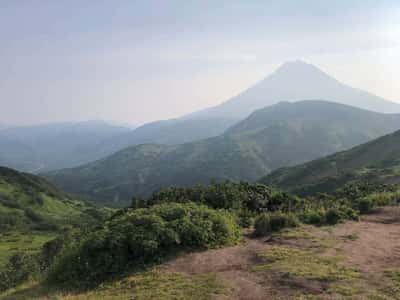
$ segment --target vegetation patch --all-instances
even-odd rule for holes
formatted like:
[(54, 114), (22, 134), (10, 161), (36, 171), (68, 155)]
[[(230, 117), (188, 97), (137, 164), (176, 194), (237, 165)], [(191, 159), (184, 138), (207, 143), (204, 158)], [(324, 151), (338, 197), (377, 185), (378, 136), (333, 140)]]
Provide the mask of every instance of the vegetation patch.
[(302, 250), (293, 248), (274, 246), (264, 252), (259, 254), (259, 257), (263, 259), (267, 264), (256, 267), (256, 270), (276, 270), (290, 276), (302, 277), (311, 280), (315, 280), (327, 282), (344, 281), (346, 282), (354, 280), (360, 277), (360, 274), (357, 270), (345, 267), (338, 263), (343, 259), (338, 256), (328, 257), (322, 256), (312, 251)]
[(299, 226), (299, 221), (295, 215), (290, 213), (275, 212), (277, 213), (267, 213), (261, 214), (256, 217), (254, 224), (255, 232), (253, 233), (257, 236), (265, 236), (270, 234), (281, 230), (287, 228)]
[(95, 285), (109, 278), (122, 273), (128, 269), (151, 263), (157, 263), (169, 255), (183, 250), (212, 248), (235, 244), (241, 239), (241, 230), (232, 215), (224, 211), (217, 211), (204, 206), (191, 203), (184, 204), (172, 203), (166, 203), (148, 208), (129, 210), (116, 215), (101, 228), (93, 232), (80, 243), (74, 243), (64, 251), (51, 270), (48, 277), (53, 282), (73, 285), (86, 286)]
[(287, 240), (294, 239), (300, 239), (315, 240), (316, 238), (315, 236), (305, 230), (304, 226), (297, 226), (299, 227), (289, 228), (283, 229), (279, 234), (278, 236), (283, 239), (289, 239)]
[(399, 300), (400, 298), (400, 269), (389, 269), (391, 270), (386, 270), (384, 273), (385, 277), (389, 280), (389, 285), (380, 291), (370, 296), (370, 299), (375, 300)]
[(33, 283), (29, 285), (26, 284), (0, 295), (0, 298), (9, 300), (42, 299), (77, 300), (95, 300), (99, 299), (112, 300), (110, 299), (133, 300), (163, 299), (170, 300), (207, 300), (214, 299), (216, 295), (220, 295), (225, 293), (225, 289), (223, 285), (214, 273), (209, 273), (198, 275), (189, 275), (181, 273), (162, 273), (157, 270), (151, 270), (116, 281), (106, 283), (93, 290), (81, 293), (68, 293), (55, 290), (47, 286)]
[(13, 255), (21, 252), (29, 254), (33, 254), (37, 253), (41, 251), (41, 247), (47, 242), (55, 238), (57, 234), (50, 232), (25, 232), (25, 233), (14, 231), (12, 232), (6, 232), (0, 234), (0, 272), (3, 266), (7, 263), (9, 258)]

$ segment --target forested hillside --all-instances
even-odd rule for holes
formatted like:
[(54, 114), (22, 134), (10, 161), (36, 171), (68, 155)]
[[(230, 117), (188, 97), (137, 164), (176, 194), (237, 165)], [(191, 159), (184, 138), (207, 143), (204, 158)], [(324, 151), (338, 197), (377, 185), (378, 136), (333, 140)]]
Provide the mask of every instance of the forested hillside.
[(285, 102), (257, 111), (231, 128), (224, 134), (217, 137), (179, 145), (156, 145), (148, 144), (130, 147), (98, 161), (80, 167), (52, 172), (45, 174), (51, 181), (67, 191), (88, 196), (94, 200), (113, 205), (125, 205), (132, 196), (146, 196), (161, 188), (171, 186), (190, 186), (199, 183), (208, 183), (213, 180), (219, 181), (228, 180), (245, 180), (254, 181), (273, 170), (285, 166), (291, 166), (318, 158), (335, 152), (347, 149), (400, 128), (400, 115), (380, 114), (336, 103), (321, 101), (303, 101), (294, 103)]
[(304, 194), (331, 191), (346, 182), (353, 181), (368, 181), (388, 183), (400, 183), (400, 131), (396, 132), (382, 137), (365, 144), (356, 147), (350, 150), (342, 152), (317, 160), (291, 168), (286, 168), (280, 169), (261, 179), (261, 182), (278, 186), (296, 193)]

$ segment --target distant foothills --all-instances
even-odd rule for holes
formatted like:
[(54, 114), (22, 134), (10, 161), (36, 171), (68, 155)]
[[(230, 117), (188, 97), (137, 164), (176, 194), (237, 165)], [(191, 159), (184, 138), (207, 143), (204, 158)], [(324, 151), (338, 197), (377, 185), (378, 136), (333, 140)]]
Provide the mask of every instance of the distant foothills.
[(115, 126), (102, 121), (13, 128), (0, 128), (0, 165), (43, 175), (55, 184), (69, 192), (83, 195), (100, 202), (120, 206), (126, 205), (134, 195), (144, 197), (165, 186), (189, 186), (199, 183), (208, 183), (213, 180), (255, 181), (277, 169), (308, 162), (367, 142), (400, 129), (400, 105), (344, 84), (326, 74), (313, 65), (301, 61), (287, 62), (260, 82), (218, 106), (189, 114), (177, 119), (149, 123), (132, 130), (122, 126)]

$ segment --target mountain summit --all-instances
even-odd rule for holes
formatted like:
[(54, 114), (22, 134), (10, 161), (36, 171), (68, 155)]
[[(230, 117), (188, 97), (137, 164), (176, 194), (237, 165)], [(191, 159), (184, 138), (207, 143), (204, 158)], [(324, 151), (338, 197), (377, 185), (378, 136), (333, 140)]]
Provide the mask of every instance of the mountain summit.
[(340, 82), (327, 74), (314, 65), (298, 60), (296, 61), (286, 62), (270, 75), (245, 91), (225, 102), (219, 105), (190, 115), (191, 118), (217, 117), (232, 117), (241, 118), (245, 117), (255, 110), (283, 101), (289, 101), (293, 102), (308, 99), (323, 99), (377, 112), (386, 113), (400, 113), (400, 104), (394, 103), (372, 94), (349, 86)]

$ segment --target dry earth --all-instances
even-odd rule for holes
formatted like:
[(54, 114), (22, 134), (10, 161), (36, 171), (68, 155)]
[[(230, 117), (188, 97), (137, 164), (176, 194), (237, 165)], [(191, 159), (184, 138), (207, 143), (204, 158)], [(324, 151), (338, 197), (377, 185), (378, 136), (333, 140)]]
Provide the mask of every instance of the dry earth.
[[(387, 207), (363, 218), (358, 222), (350, 222), (332, 227), (321, 228), (310, 226), (304, 227), (304, 231), (290, 237), (276, 236), (265, 239), (253, 239), (246, 237), (241, 245), (233, 247), (189, 254), (171, 261), (163, 266), (163, 272), (180, 272), (190, 274), (197, 274), (215, 272), (227, 288), (227, 294), (218, 298), (223, 299), (244, 299), (248, 300), (269, 299), (311, 299), (312, 295), (317, 299), (343, 299), (327, 292), (329, 287), (327, 283), (294, 276), (287, 276), (279, 272), (255, 272), (254, 267), (262, 263), (258, 254), (274, 246), (281, 246), (307, 250), (320, 248), (323, 256), (335, 256), (340, 255), (343, 259), (343, 265), (359, 270), (362, 276), (361, 290), (350, 296), (350, 299), (367, 299), (375, 291), (384, 287), (387, 281), (384, 275), (385, 270), (396, 268), (400, 268), (400, 207)], [(298, 294), (309, 295), (302, 298)]]

